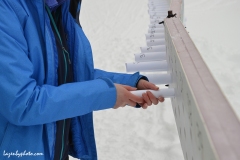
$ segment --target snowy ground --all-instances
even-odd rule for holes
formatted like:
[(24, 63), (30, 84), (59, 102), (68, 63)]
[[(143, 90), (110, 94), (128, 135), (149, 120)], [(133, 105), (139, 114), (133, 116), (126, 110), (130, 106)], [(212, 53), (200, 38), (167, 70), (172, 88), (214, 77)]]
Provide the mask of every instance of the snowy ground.
[(238, 15), (240, 15), (240, 11), (239, 8), (240, 4), (240, 0), (232, 0), (228, 1), (222, 0), (213, 0), (209, 1), (205, 0), (185, 0), (185, 9), (186, 21), (187, 29), (205, 61), (207, 64), (219, 85), (237, 114), (240, 118), (240, 103), (239, 99), (240, 91), (240, 31), (240, 23)]
[[(171, 102), (167, 99), (164, 103), (156, 106), (152, 106), (146, 110), (127, 107), (115, 110), (111, 109), (94, 113), (95, 131), (99, 160), (182, 160), (183, 156), (177, 132), (174, 118), (171, 106)], [(239, 63), (240, 51), (240, 36), (239, 32), (240, 24), (237, 15), (240, 15), (240, 10), (237, 10), (237, 6), (240, 6), (240, 0), (225, 1), (221, 0), (214, 0), (210, 1), (204, 0), (185, 0), (185, 15), (187, 19), (186, 23), (187, 29), (197, 46), (206, 62), (225, 94), (236, 111), (240, 116), (239, 102), (237, 99), (240, 89)], [(95, 0), (86, 0), (82, 2), (81, 19), (82, 26), (92, 45), (95, 63), (95, 67), (109, 71), (120, 72), (125, 72), (125, 62), (130, 62), (134, 61), (133, 53), (140, 53), (139, 47), (146, 44), (144, 35), (147, 31), (149, 22), (149, 17), (147, 11), (147, 0), (103, 0), (99, 1)]]

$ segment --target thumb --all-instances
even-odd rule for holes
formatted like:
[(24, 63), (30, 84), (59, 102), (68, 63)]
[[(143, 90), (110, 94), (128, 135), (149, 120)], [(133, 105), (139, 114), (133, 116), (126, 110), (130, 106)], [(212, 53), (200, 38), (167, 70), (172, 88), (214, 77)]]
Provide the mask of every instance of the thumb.
[(137, 90), (137, 88), (126, 85), (122, 85), (122, 87), (129, 91), (133, 91)]
[(159, 90), (159, 87), (152, 83), (148, 82), (146, 82), (145, 85), (146, 89)]

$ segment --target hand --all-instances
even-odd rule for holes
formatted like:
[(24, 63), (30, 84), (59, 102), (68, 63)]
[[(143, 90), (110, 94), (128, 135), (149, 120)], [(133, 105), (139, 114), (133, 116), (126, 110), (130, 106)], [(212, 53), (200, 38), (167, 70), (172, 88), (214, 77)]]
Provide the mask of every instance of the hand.
[[(145, 109), (149, 106), (153, 104), (156, 105), (160, 102), (164, 102), (164, 97), (160, 97), (156, 98), (150, 91), (146, 91), (148, 92), (142, 94), (142, 98), (144, 99), (144, 103), (139, 103), (139, 105), (141, 105), (143, 109)], [(159, 90), (159, 87), (158, 87), (154, 84), (142, 79), (140, 80), (139, 81), (137, 85), (137, 89), (140, 90), (150, 89), (153, 90)]]
[(142, 97), (139, 97), (134, 95), (129, 91), (133, 91), (138, 89), (130, 86), (118, 84), (115, 84), (115, 85), (117, 92), (117, 100), (115, 106), (112, 108), (116, 109), (120, 107), (123, 107), (127, 105), (135, 107), (137, 103), (143, 103), (144, 101)]

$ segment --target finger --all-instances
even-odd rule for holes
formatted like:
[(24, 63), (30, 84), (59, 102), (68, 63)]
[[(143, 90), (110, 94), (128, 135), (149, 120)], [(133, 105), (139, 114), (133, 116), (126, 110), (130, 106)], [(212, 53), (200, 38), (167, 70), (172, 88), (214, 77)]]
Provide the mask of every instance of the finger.
[(147, 103), (144, 103), (142, 106), (143, 109), (147, 109), (148, 107)]
[(148, 106), (147, 103), (143, 103), (139, 104), (141, 106), (141, 108), (146, 109), (147, 109)]
[(164, 97), (160, 97), (157, 99), (161, 102), (164, 102), (165, 98), (164, 100)]
[(158, 90), (159, 90), (159, 87), (152, 83), (148, 82), (146, 84), (147, 89)]
[(130, 100), (140, 104), (141, 103), (145, 102), (144, 101), (142, 97), (139, 97), (129, 92), (129, 94), (127, 95), (129, 99)]
[(127, 103), (128, 107), (129, 106), (135, 107), (137, 105), (136, 102), (133, 101), (129, 99)]
[(149, 98), (154, 105), (157, 105), (158, 103), (158, 99), (149, 91), (147, 91), (147, 94)]
[(143, 93), (142, 96), (144, 100), (148, 106), (152, 105), (152, 103), (149, 98), (147, 94), (148, 93)]

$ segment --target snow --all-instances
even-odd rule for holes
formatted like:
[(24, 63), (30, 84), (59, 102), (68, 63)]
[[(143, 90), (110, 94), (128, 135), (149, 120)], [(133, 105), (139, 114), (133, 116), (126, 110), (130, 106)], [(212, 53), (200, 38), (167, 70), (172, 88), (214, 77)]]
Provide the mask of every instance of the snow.
[(197, 1), (185, 0), (185, 10), (187, 30), (188, 30), (191, 37), (195, 43), (207, 65), (211, 71), (216, 80), (238, 116), (240, 118), (240, 102), (238, 98), (240, 94), (240, 44), (240, 22), (238, 16), (240, 13), (239, 7), (240, 5), (240, 0), (233, 0), (229, 1), (219, 0), (206, 1), (206, 0)]
[[(122, 108), (116, 110), (112, 109), (94, 112), (95, 134), (99, 160), (183, 160), (183, 156), (174, 118), (170, 100), (166, 98), (166, 101), (156, 106), (153, 105), (146, 110), (128, 107)], [(238, 116), (240, 116), (240, 103), (237, 99), (240, 89), (239, 63), (240, 57), (240, 29), (240, 22), (237, 17), (240, 13), (238, 6), (240, 6), (240, 0), (225, 1), (221, 0), (214, 0), (210, 1), (204, 0), (185, 0), (185, 7), (186, 27), (200, 52), (222, 90), (235, 110)], [(99, 1), (95, 0), (87, 0), (82, 2), (81, 16), (80, 17), (82, 27), (91, 43), (94, 57), (95, 67), (108, 71), (119, 72), (125, 72), (125, 62), (130, 62), (134, 61), (134, 54), (140, 52), (139, 47), (146, 45), (145, 38), (148, 28), (149, 20), (147, 4), (148, 0), (120, 0), (103, 0)]]

